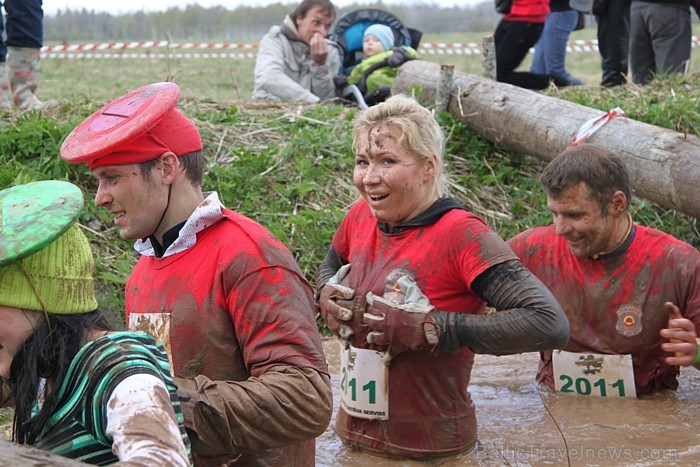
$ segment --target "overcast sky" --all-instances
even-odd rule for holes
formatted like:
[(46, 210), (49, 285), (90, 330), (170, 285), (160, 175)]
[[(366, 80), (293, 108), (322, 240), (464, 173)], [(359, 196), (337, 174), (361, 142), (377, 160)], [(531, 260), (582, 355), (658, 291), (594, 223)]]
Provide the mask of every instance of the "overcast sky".
[[(65, 9), (77, 10), (85, 8), (89, 10), (104, 11), (117, 14), (144, 10), (148, 11), (157, 11), (164, 10), (170, 7), (179, 7), (183, 8), (189, 4), (198, 4), (205, 7), (222, 5), (229, 9), (234, 9), (239, 6), (263, 6), (274, 3), (293, 4), (298, 3), (293, 0), (149, 0), (45, 0), (43, 4), (44, 12), (49, 15)], [(399, 4), (422, 3), (434, 4), (447, 7), (456, 5), (463, 6), (481, 3), (485, 0), (386, 0), (386, 5)], [(342, 7), (352, 4), (367, 4), (359, 0), (333, 0), (337, 6)]]

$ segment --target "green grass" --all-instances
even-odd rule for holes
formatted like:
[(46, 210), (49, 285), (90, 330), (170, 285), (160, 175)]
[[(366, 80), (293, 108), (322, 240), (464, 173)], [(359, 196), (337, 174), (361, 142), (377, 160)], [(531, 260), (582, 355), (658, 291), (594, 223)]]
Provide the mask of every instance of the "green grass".
[[(123, 287), (136, 258), (130, 243), (119, 239), (110, 216), (92, 204), (96, 186), (94, 180), (84, 166), (68, 166), (58, 156), (61, 140), (83, 119), (102, 104), (128, 91), (152, 82), (172, 79), (182, 87), (181, 108), (199, 126), (210, 163), (203, 187), (218, 191), (224, 203), (265, 225), (291, 249), (307, 278), (313, 283), (315, 272), (344, 213), (358, 195), (352, 184), (353, 161), (350, 134), (356, 109), (337, 105), (310, 106), (255, 103), (245, 99), (252, 90), (252, 60), (211, 59), (167, 60), (46, 60), (42, 62), (43, 73), (39, 92), (40, 98), (58, 100), (57, 105), (42, 113), (6, 114), (0, 118), (0, 150), (4, 164), (0, 166), (0, 189), (33, 180), (54, 178), (72, 181), (82, 187), (86, 196), (86, 208), (80, 220), (90, 239), (97, 261), (100, 301), (118, 323), (123, 315)], [(505, 239), (528, 227), (551, 222), (545, 207), (545, 199), (537, 179), (545, 163), (528, 156), (500, 151), (444, 112), (437, 115), (448, 138), (446, 159), (454, 198), (486, 220)], [(590, 67), (591, 85), (586, 88), (546, 91), (558, 97), (603, 110), (621, 106), (631, 118), (696, 135), (700, 126), (698, 74), (672, 77), (642, 88), (631, 85), (609, 90), (594, 85), (599, 71), (598, 54), (569, 54), (569, 69), (580, 77), (582, 68)], [(632, 213), (636, 221), (665, 230), (695, 246), (700, 246), (697, 220), (646, 201), (635, 200)], [(480, 72), (479, 57), (460, 57), (462, 67), (472, 66)], [(456, 42), (452, 37), (427, 37), (423, 42)], [(436, 56), (446, 62), (456, 57)], [(473, 40), (461, 36), (460, 43)]]

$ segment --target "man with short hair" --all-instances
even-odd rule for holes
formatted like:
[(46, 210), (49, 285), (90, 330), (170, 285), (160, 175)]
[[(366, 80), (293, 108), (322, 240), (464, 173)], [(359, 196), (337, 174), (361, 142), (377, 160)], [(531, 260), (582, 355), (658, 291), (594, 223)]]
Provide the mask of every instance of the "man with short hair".
[[(605, 148), (592, 144), (582, 144), (566, 150), (548, 164), (541, 177), (554, 223), (548, 226), (529, 229), (507, 241), (521, 260), (552, 292), (564, 309), (571, 326), (569, 343), (560, 351), (542, 351), (537, 380), (557, 390), (578, 392), (590, 389), (592, 393), (617, 391), (615, 395), (645, 394), (665, 389), (677, 389), (679, 366), (700, 366), (697, 337), (700, 326), (700, 251), (663, 232), (634, 223), (628, 211), (631, 198), (631, 184), (623, 161)], [(615, 361), (620, 370), (605, 377), (602, 368), (611, 354), (622, 356)], [(572, 371), (582, 369), (585, 374), (572, 376)]]
[(339, 75), (341, 68), (340, 48), (326, 37), (336, 16), (336, 9), (330, 0), (303, 0), (284, 20), (282, 26), (274, 25), (260, 41), (255, 66), (253, 99), (276, 99), (295, 102), (314, 103), (334, 98), (336, 94), (335, 76)]
[(126, 285), (126, 311), (128, 328), (153, 333), (168, 349), (196, 465), (229, 465), (235, 462), (247, 465), (314, 465), (316, 437), (324, 431), (331, 419), (332, 397), (327, 367), (314, 317), (312, 290), (288, 249), (261, 225), (223, 206), (216, 193), (202, 193), (202, 176), (205, 163), (199, 131), (176, 107), (180, 91), (174, 83), (158, 83), (138, 89), (116, 100), (91, 115), (68, 136), (61, 148), (61, 156), (70, 163), (87, 163), (99, 183), (94, 203), (110, 211), (122, 238), (137, 240), (135, 247), (141, 256)]

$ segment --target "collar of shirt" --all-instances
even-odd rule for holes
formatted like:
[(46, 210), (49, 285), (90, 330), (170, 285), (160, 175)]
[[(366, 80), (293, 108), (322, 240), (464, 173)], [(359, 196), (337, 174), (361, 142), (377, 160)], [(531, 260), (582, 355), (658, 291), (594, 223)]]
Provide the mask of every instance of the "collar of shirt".
[[(205, 199), (194, 211), (190, 216), (180, 231), (177, 238), (164, 252), (163, 257), (167, 257), (187, 250), (196, 244), (196, 234), (214, 224), (224, 218), (223, 210), (224, 206), (220, 201), (216, 192), (205, 193)], [(139, 240), (135, 243), (134, 248), (139, 254), (147, 256), (156, 256), (156, 252), (149, 238)]]
[(458, 202), (448, 197), (444, 197), (437, 200), (427, 209), (415, 217), (403, 223), (390, 227), (385, 222), (378, 222), (378, 229), (385, 234), (399, 234), (411, 228), (420, 227), (434, 224), (439, 221), (444, 214), (454, 209), (464, 209)]

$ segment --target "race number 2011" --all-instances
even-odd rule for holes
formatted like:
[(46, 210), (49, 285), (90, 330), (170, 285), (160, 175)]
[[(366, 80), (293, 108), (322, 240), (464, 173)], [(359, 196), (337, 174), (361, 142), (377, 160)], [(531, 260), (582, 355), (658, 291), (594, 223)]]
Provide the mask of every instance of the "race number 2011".
[[(595, 395), (603, 397), (625, 397), (625, 383), (623, 379), (619, 379), (609, 384), (604, 378), (598, 379), (592, 383), (588, 379), (580, 377), (574, 380), (571, 376), (561, 374), (559, 378), (562, 382), (560, 391), (566, 393), (574, 393), (582, 395)], [(608, 394), (608, 386), (618, 392), (614, 395)]]
[(552, 356), (552, 361), (554, 373), (555, 389), (560, 392), (584, 396), (615, 397), (636, 397), (636, 392), (634, 380), (634, 373), (631, 355), (616, 355), (585, 353), (573, 353), (555, 349)]

